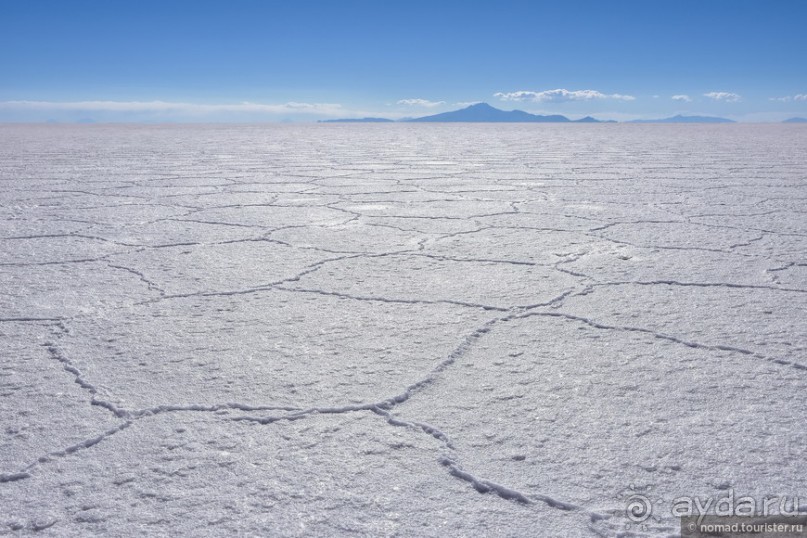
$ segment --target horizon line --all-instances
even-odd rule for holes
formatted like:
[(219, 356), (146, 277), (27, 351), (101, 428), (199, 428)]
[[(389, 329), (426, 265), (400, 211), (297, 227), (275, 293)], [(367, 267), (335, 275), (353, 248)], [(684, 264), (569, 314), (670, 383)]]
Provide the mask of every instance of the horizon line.
[[(578, 113), (573, 114), (545, 110), (501, 109), (482, 101), (453, 103), (458, 108), (437, 112), (431, 102), (428, 107), (433, 110), (386, 111), (357, 109), (337, 103), (312, 103), (293, 101), (271, 104), (242, 101), (235, 103), (196, 103), (185, 101), (167, 101), (161, 100), (139, 101), (89, 100), (77, 101), (0, 100), (0, 123), (237, 123), (303, 123), (340, 120), (354, 121), (370, 118), (398, 121), (425, 118), (439, 114), (454, 112), (482, 105), (504, 112), (520, 111), (539, 116), (560, 116), (574, 122), (591, 116), (601, 122), (615, 122), (622, 123), (665, 120), (680, 116), (725, 119), (740, 123), (777, 123), (807, 116), (799, 112), (762, 111), (739, 115), (731, 114), (721, 116), (714, 113), (679, 109), (672, 112), (653, 112), (634, 115), (613, 111)], [(439, 102), (445, 109), (452, 104)], [(758, 121), (753, 116), (762, 117)]]

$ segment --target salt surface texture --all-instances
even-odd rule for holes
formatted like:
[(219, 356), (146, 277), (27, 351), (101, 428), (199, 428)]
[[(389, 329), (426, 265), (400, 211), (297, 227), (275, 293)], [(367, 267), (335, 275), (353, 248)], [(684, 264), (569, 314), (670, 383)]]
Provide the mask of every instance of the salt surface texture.
[[(261, 126), (0, 126), (0, 534), (250, 536), (611, 536), (623, 532), (664, 537), (679, 530), (669, 504), (679, 496), (807, 496), (807, 128), (779, 125), (393, 125)], [(652, 515), (639, 525), (625, 517), (626, 502), (638, 492), (653, 503)]]

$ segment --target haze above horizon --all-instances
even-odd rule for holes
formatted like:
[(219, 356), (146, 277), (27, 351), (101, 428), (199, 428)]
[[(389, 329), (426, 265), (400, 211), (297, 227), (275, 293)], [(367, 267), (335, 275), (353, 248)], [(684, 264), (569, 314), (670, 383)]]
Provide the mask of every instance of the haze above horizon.
[(613, 3), (582, 1), (567, 6), (557, 2), (424, 2), (388, 3), (364, 1), (261, 2), (256, 0), (116, 3), (83, 0), (67, 3), (48, 0), (37, 2), (4, 2), (0, 10), (0, 121), (131, 121), (138, 122), (301, 121), (372, 116), (389, 118), (418, 117), (454, 110), (476, 102), (538, 114), (622, 120), (688, 115), (720, 116), (740, 121), (780, 121), (793, 116), (807, 116), (807, 76), (803, 59), (807, 49), (807, 4), (794, 1), (767, 2), (740, 0), (641, 2), (633, 0)]

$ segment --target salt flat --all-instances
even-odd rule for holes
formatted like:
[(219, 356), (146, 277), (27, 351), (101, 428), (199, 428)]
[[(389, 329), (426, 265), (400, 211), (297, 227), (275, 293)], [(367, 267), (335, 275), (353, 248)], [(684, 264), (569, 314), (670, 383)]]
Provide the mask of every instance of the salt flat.
[[(669, 536), (679, 532), (670, 506), (679, 497), (772, 496), (807, 498), (807, 129), (797, 125), (390, 125), (118, 126), (0, 126), (0, 534), (155, 536)], [(637, 494), (652, 504), (652, 513), (639, 523), (624, 513)]]

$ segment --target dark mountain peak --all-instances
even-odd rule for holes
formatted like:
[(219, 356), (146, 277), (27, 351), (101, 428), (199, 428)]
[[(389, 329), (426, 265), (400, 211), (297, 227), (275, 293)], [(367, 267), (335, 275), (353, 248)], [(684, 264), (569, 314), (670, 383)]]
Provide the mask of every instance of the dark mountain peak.
[[(397, 121), (406, 122), (456, 122), (479, 123), (567, 123), (572, 121), (564, 115), (539, 115), (520, 110), (513, 110), (507, 111), (496, 108), (485, 102), (472, 104), (462, 109), (416, 118), (403, 118)], [(320, 120), (324, 123), (345, 122), (388, 122), (393, 120), (381, 118), (363, 118), (359, 119), (348, 119)], [(601, 120), (588, 116), (574, 122), (593, 123), (601, 123)]]
[(601, 123), (601, 120), (598, 120), (590, 116), (585, 116), (585, 117), (576, 120), (572, 120), (575, 122), (584, 123)]
[(498, 110), (492, 106), (487, 103), (483, 102), (472, 104), (464, 108), (464, 110), (474, 109), (472, 110)]
[(454, 122), (499, 123), (554, 122), (569, 122), (570, 120), (564, 116), (558, 115), (546, 116), (536, 115), (520, 110), (507, 111), (498, 109), (486, 103), (477, 103), (462, 109), (408, 120), (414, 122)]
[(784, 120), (783, 123), (807, 123), (807, 118), (798, 117), (795, 117)]

